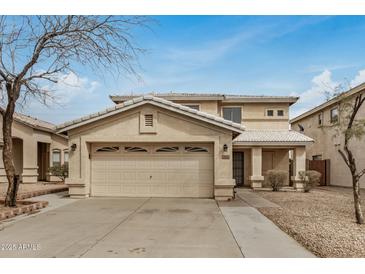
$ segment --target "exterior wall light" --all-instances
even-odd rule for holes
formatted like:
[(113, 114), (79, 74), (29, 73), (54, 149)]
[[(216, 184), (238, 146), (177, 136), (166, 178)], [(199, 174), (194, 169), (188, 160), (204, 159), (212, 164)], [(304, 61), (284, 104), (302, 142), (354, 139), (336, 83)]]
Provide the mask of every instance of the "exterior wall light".
[(227, 152), (228, 150), (228, 146), (229, 145), (225, 144), (223, 146), (223, 152)]
[(71, 146), (71, 150), (74, 151), (76, 150), (77, 146), (77, 144), (73, 143)]

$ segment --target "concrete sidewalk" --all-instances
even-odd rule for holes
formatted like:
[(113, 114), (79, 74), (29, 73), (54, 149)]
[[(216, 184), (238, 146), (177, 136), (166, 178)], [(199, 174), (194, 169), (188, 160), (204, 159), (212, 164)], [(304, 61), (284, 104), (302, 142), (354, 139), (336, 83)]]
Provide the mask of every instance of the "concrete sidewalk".
[(315, 256), (303, 247), (291, 237), (282, 231), (273, 223), (256, 209), (252, 206), (259, 207), (278, 207), (278, 205), (274, 204), (259, 196), (250, 190), (242, 190), (237, 193), (236, 201), (232, 204), (219, 203), (220, 209), (230, 228), (232, 233), (244, 256), (248, 258), (314, 258)]

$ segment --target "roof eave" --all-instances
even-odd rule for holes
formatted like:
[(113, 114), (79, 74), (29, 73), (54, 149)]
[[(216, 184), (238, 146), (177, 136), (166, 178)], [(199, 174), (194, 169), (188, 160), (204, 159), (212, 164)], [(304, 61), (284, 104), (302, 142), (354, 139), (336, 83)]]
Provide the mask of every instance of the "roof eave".
[[(321, 104), (305, 112), (290, 120), (289, 119), (289, 124), (297, 122), (303, 119), (320, 111), (337, 103), (344, 98), (340, 95), (340, 96), (333, 98), (332, 99)], [(345, 95), (345, 98), (349, 97), (357, 93), (365, 90), (365, 83), (363, 83), (349, 90), (343, 94), (342, 95)]]
[(232, 145), (237, 147), (240, 146), (261, 146), (288, 147), (305, 146), (313, 143), (315, 141), (300, 141), (296, 142), (292, 141), (293, 142), (275, 141), (234, 141)]
[(129, 105), (118, 108), (117, 106), (113, 108), (108, 112), (108, 111), (101, 112), (100, 116), (94, 114), (91, 118), (86, 117), (79, 119), (79, 122), (71, 123), (70, 124), (66, 123), (65, 126), (61, 126), (57, 127), (57, 133), (60, 134), (64, 133), (75, 128), (89, 124), (98, 120), (106, 118), (139, 106), (143, 105), (147, 103), (182, 114), (217, 126), (223, 128), (230, 130), (234, 132), (238, 135), (244, 132), (244, 127), (239, 128), (229, 124), (202, 116), (192, 112), (188, 112), (163, 103), (152, 99), (144, 100), (135, 99), (139, 102), (129, 104)]

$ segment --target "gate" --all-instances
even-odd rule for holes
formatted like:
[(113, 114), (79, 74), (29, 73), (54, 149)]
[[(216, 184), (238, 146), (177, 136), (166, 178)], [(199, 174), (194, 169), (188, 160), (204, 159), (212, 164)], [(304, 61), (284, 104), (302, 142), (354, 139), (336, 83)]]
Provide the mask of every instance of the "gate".
[(320, 184), (321, 186), (325, 186), (330, 185), (330, 160), (328, 159), (326, 160), (309, 160), (308, 163), (308, 170), (314, 170), (319, 172), (323, 175), (321, 177)]

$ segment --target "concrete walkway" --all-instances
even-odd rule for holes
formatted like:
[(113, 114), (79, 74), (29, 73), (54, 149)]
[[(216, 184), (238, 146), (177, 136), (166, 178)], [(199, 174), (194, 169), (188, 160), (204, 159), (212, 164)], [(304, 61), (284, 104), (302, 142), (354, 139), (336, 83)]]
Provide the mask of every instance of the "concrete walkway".
[(258, 211), (255, 207), (277, 207), (279, 206), (259, 196), (250, 190), (238, 190), (238, 199), (231, 203), (219, 203), (221, 211), (228, 224), (235, 239), (241, 250), (244, 257), (251, 258), (313, 258), (315, 256), (303, 247), (291, 237), (282, 231), (272, 222)]

